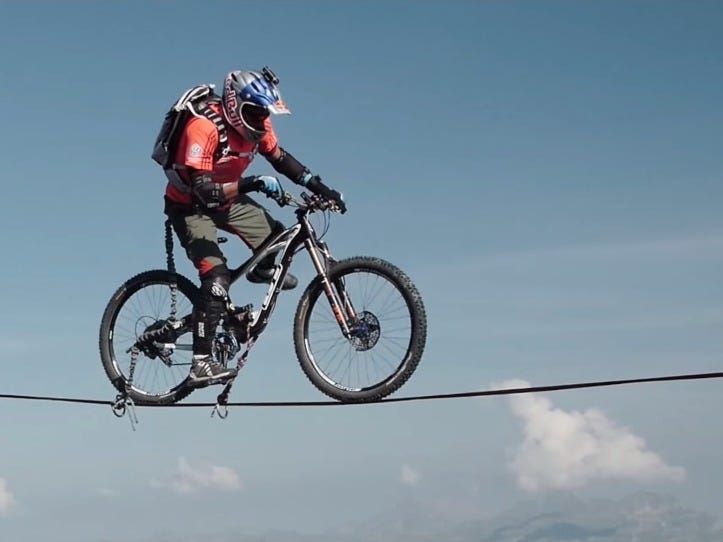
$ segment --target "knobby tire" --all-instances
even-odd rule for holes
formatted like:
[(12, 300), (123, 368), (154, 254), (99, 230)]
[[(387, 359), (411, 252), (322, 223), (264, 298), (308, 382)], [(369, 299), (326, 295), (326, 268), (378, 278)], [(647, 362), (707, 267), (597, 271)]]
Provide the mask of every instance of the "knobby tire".
[[(410, 324), (410, 337), (403, 355), (396, 361), (391, 374), (377, 382), (355, 387), (343, 384), (326, 373), (315, 358), (309, 335), (314, 323), (311, 316), (317, 303), (325, 304), (330, 315), (332, 311), (328, 307), (328, 303), (320, 277), (313, 280), (302, 295), (296, 310), (293, 335), (297, 357), (303, 371), (312, 384), (329, 397), (344, 402), (361, 402), (376, 401), (393, 393), (406, 383), (418, 366), (425, 348), (427, 329), (426, 314), (422, 299), (416, 287), (404, 272), (387, 261), (377, 258), (359, 256), (338, 261), (330, 268), (328, 278), (332, 284), (364, 273), (389, 283), (389, 287), (401, 296), (406, 307)], [(338, 358), (349, 358), (349, 367), (345, 367), (345, 372), (370, 373), (368, 367), (359, 367), (375, 357), (375, 347), (384, 355), (384, 345), (380, 343), (364, 348), (354, 349), (351, 341), (345, 339), (337, 327), (339, 346), (337, 350)], [(365, 360), (359, 360), (352, 366), (353, 358), (359, 354), (359, 350), (368, 350), (369, 354)], [(352, 297), (351, 302), (358, 312), (366, 310), (360, 300)], [(385, 325), (381, 325), (381, 341), (385, 332)]]
[[(139, 274), (126, 281), (113, 295), (107, 305), (102, 317), (99, 336), (99, 349), (103, 367), (109, 379), (120, 393), (125, 393), (128, 376), (122, 369), (118, 358), (129, 359), (130, 355), (124, 346), (120, 352), (114, 344), (117, 319), (124, 306), (132, 305), (134, 296), (142, 291), (145, 287), (154, 285), (167, 286), (170, 293), (171, 275), (168, 270), (151, 270)], [(138, 405), (165, 404), (172, 404), (186, 397), (193, 391), (192, 387), (187, 386), (185, 378), (175, 385), (159, 392), (152, 392), (142, 389), (135, 378), (127, 395)], [(185, 296), (192, 305), (198, 297), (198, 288), (188, 279), (176, 273), (177, 297)], [(161, 360), (148, 358), (141, 353), (137, 361), (135, 374), (139, 374), (139, 370), (145, 364), (162, 364)], [(158, 315), (167, 319), (170, 314)], [(178, 314), (179, 319), (184, 314)]]

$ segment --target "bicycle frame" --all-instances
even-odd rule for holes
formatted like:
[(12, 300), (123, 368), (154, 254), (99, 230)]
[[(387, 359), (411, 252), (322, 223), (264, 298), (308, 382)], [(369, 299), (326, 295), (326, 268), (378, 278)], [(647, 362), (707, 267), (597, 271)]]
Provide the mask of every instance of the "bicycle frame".
[(318, 276), (320, 277), (333, 312), (345, 337), (351, 338), (349, 318), (354, 318), (356, 314), (346, 294), (341, 281), (337, 281), (336, 292), (330, 285), (327, 274), (328, 264), (334, 260), (325, 242), (318, 240), (314, 229), (309, 220), (309, 209), (301, 208), (296, 211), (297, 223), (278, 234), (263, 245), (259, 251), (236, 268), (231, 269), (231, 285), (235, 282), (262, 259), (271, 254), (280, 253), (273, 277), (259, 311), (254, 311), (250, 324), (249, 338), (254, 341), (265, 328), (275, 307), (281, 288), (298, 248), (303, 245), (309, 254)]
[[(174, 356), (175, 351), (194, 351), (189, 339), (193, 334), (194, 308), (198, 308), (199, 287), (186, 277), (177, 273), (173, 256), (172, 222), (166, 220), (166, 245), (167, 269), (154, 269), (135, 275), (116, 290), (103, 313), (100, 332), (100, 352), (105, 371), (118, 392), (113, 411), (119, 411), (137, 400), (145, 404), (171, 404), (188, 396), (195, 388), (213, 384), (225, 384), (213, 411), (221, 417), (226, 417), (230, 390), (257, 340), (268, 325), (296, 254), (305, 248), (316, 271), (297, 305), (293, 337), (298, 361), (309, 380), (324, 394), (341, 401), (373, 401), (394, 392), (409, 378), (421, 358), (426, 337), (426, 315), (419, 292), (404, 272), (386, 260), (365, 256), (335, 260), (323, 238), (328, 225), (325, 221), (319, 235), (312, 226), (311, 215), (316, 212), (343, 212), (345, 208), (316, 195), (302, 193), (300, 201), (285, 193), (278, 203), (295, 207), (296, 222), (288, 228), (275, 232), (240, 265), (228, 270), (229, 287), (262, 263), (271, 262), (262, 296), (255, 292), (254, 298), (264, 297), (260, 307), (236, 308), (227, 296), (219, 326), (213, 330), (213, 361), (226, 368), (235, 360), (236, 368), (216, 378), (200, 381), (181, 373), (180, 365), (192, 365), (196, 360), (186, 355)], [(129, 371), (126, 359), (121, 359), (119, 348), (130, 354)], [(143, 372), (135, 374), (136, 364), (143, 356)], [(351, 300), (352, 295), (358, 305), (358, 314)], [(134, 376), (140, 376), (140, 384), (134, 383)], [(380, 377), (379, 362), (384, 370)], [(394, 371), (387, 376), (387, 367)]]
[[(335, 279), (333, 287), (328, 278), (328, 266), (335, 261), (325, 242), (318, 239), (315, 231), (309, 220), (309, 214), (316, 209), (306, 204), (296, 209), (297, 223), (274, 236), (267, 241), (249, 258), (236, 268), (230, 269), (230, 283), (234, 283), (267, 256), (279, 253), (272, 278), (260, 309), (252, 311), (246, 339), (246, 350), (239, 360), (239, 369), (244, 363), (249, 351), (268, 323), (275, 307), (284, 280), (290, 268), (294, 256), (303, 244), (309, 254), (333, 313), (343, 335), (348, 339), (353, 338), (358, 320), (357, 314), (346, 292), (343, 279)], [(192, 346), (188, 344), (154, 342), (155, 347), (166, 350), (192, 350)], [(190, 323), (191, 317), (190, 313), (173, 324), (176, 330), (185, 329)], [(231, 348), (227, 352), (227, 360), (239, 351), (239, 345), (232, 339)], [(235, 307), (229, 303), (225, 318), (233, 318), (230, 312)]]

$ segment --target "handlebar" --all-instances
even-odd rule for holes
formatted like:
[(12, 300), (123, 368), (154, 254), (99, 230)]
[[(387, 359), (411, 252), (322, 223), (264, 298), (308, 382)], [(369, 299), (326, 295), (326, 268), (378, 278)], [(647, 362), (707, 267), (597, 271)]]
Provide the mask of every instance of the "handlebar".
[(300, 210), (305, 211), (310, 213), (319, 211), (342, 212), (335, 202), (328, 200), (317, 194), (308, 194), (305, 192), (300, 193), (300, 199), (295, 198), (291, 193), (284, 191), (281, 197), (274, 198), (280, 207), (288, 205), (296, 207)]

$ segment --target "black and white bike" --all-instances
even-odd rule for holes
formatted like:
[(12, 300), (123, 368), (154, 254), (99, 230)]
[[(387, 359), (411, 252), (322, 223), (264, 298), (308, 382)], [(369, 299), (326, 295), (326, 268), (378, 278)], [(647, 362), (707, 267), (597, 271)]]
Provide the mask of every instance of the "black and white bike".
[[(379, 400), (398, 390), (417, 368), (425, 347), (427, 328), (425, 308), (417, 288), (403, 271), (383, 259), (362, 256), (336, 260), (322, 239), (328, 228), (329, 211), (339, 211), (333, 204), (319, 197), (302, 193), (299, 200), (286, 192), (278, 204), (295, 206), (296, 223), (267, 242), (262, 249), (231, 272), (233, 283), (267, 255), (275, 253), (275, 273), (259, 309), (248, 306), (238, 309), (229, 301), (214, 340), (214, 354), (218, 362), (228, 366), (240, 351), (236, 368), (241, 369), (246, 362), (251, 349), (268, 324), (286, 275), (296, 253), (306, 248), (317, 274), (305, 289), (298, 304), (293, 325), (293, 341), (300, 366), (310, 381), (323, 393), (341, 402), (365, 402)], [(191, 311), (200, 291), (192, 281), (176, 272), (173, 257), (173, 233), (166, 222), (166, 247), (168, 268), (145, 271), (127, 280), (112, 296), (102, 316), (99, 341), (100, 355), (106, 374), (119, 393), (115, 402), (124, 413), (126, 402), (140, 404), (172, 404), (188, 396), (195, 389), (187, 382), (192, 356)], [(309, 217), (317, 212), (324, 212), (324, 232), (317, 236)], [(215, 407), (226, 404), (233, 380), (226, 383)]]

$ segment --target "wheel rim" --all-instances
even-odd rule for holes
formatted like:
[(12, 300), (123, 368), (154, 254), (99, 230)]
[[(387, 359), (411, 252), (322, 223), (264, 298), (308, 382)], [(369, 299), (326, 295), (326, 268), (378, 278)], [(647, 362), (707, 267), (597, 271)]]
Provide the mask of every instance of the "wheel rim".
[(412, 313), (408, 302), (396, 284), (390, 278), (370, 270), (353, 270), (342, 277), (344, 287), (357, 313), (358, 319), (351, 329), (352, 336), (350, 340), (343, 336), (333, 312), (326, 300), (326, 296), (320, 292), (313, 302), (306, 326), (306, 349), (315, 372), (328, 384), (345, 391), (360, 392), (384, 385), (402, 371), (410, 353), (413, 329)]
[[(115, 368), (125, 381), (129, 378), (131, 355), (127, 351), (136, 343), (137, 337), (145, 331), (155, 328), (170, 317), (171, 305), (171, 293), (168, 283), (147, 283), (131, 293), (118, 311), (112, 323), (109, 338), (109, 348)], [(188, 376), (192, 356), (191, 345), (192, 339), (190, 333), (185, 333), (175, 342), (177, 349), (160, 351), (154, 348), (148, 349), (138, 356), (133, 377), (132, 389), (138, 393), (150, 396), (159, 396), (167, 394), (180, 386)], [(177, 288), (176, 293), (176, 317), (180, 319), (192, 311), (193, 303)]]

